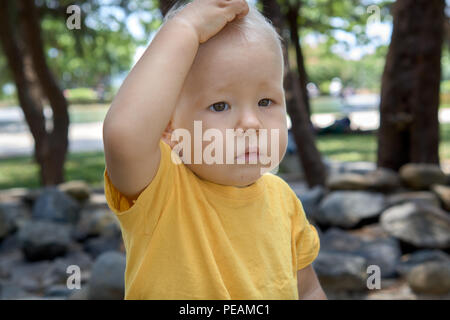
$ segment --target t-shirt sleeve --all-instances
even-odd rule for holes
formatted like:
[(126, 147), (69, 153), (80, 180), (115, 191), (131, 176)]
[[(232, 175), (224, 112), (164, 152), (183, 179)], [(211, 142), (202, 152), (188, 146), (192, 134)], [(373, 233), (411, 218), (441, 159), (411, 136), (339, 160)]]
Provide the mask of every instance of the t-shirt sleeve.
[(115, 214), (120, 215), (129, 211), (130, 211), (136, 201), (137, 200), (130, 200), (118, 190), (116, 188), (111, 181), (108, 174), (107, 168), (105, 168), (104, 173), (104, 184), (105, 196), (107, 203), (110, 208)]
[(105, 197), (108, 205), (115, 214), (119, 216), (128, 215), (139, 208), (144, 209), (148, 209), (149, 206), (156, 208), (159, 204), (164, 202), (168, 194), (168, 187), (166, 181), (170, 181), (174, 165), (171, 161), (171, 149), (166, 143), (160, 140), (159, 147), (160, 147), (161, 157), (157, 172), (152, 181), (145, 187), (136, 200), (130, 200), (124, 195), (114, 186), (109, 177), (107, 167), (104, 171), (104, 183)]
[(304, 268), (311, 264), (317, 256), (319, 252), (320, 246), (320, 240), (316, 229), (311, 225), (307, 219), (302, 205), (300, 200), (297, 197), (295, 200), (295, 212), (293, 218), (293, 225), (292, 227), (293, 237), (295, 244), (296, 259), (297, 265), (296, 269), (299, 270)]

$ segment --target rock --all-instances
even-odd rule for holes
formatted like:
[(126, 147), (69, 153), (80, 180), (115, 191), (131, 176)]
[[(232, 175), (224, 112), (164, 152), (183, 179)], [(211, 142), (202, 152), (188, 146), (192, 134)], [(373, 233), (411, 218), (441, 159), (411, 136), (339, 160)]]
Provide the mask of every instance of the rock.
[(28, 189), (26, 193), (22, 198), (23, 202), (30, 206), (32, 206), (36, 201), (41, 194), (44, 188), (40, 188), (36, 189)]
[(444, 252), (440, 250), (434, 249), (435, 250), (429, 249), (420, 250), (403, 256), (400, 262), (397, 266), (397, 271), (400, 275), (405, 277), (415, 266), (428, 262), (436, 261), (437, 262), (450, 262), (450, 256)]
[(415, 192), (401, 192), (387, 196), (387, 201), (389, 206), (393, 206), (401, 204), (407, 202), (414, 202), (426, 204), (437, 207), (439, 207), (440, 203), (438, 197), (434, 193), (426, 191), (419, 191)]
[(29, 207), (23, 203), (20, 199), (15, 199), (11, 198), (0, 203), (0, 240), (6, 238), (6, 236), (11, 234), (15, 232), (21, 226), (30, 219), (31, 215)]
[(383, 212), (380, 219), (381, 225), (389, 234), (398, 239), (418, 248), (438, 248), (445, 249), (450, 247), (450, 217), (444, 212), (438, 208), (410, 202), (404, 204), (392, 207)]
[(347, 161), (349, 162), (344, 161), (339, 163), (339, 171), (343, 173), (349, 173), (366, 174), (371, 172), (375, 170), (377, 165), (373, 162), (355, 161)]
[(297, 155), (295, 154), (290, 154), (287, 152), (283, 158), (279, 165), (279, 169), (285, 174), (289, 174), (289, 175), (294, 173), (298, 176), (300, 176), (302, 180), (304, 177), (303, 169)]
[(409, 285), (413, 291), (417, 293), (437, 295), (442, 295), (446, 294), (450, 292), (450, 262), (440, 262), (434, 261), (432, 262), (427, 262), (418, 266), (414, 267), (408, 275), (407, 278)]
[(27, 205), (18, 199), (17, 200), (0, 203), (0, 210), (6, 211), (10, 219), (13, 220), (13, 224), (15, 225), (15, 229), (19, 229), (23, 225), (31, 218), (31, 208)]
[(1, 203), (8, 202), (16, 202), (20, 201), (24, 204), (31, 205), (35, 200), (40, 193), (41, 191), (38, 189), (16, 188), (10, 188), (12, 189), (0, 190), (0, 201)]
[(352, 235), (354, 235), (365, 241), (371, 241), (385, 238), (389, 238), (390, 236), (381, 226), (377, 221), (376, 223), (370, 224), (357, 229), (348, 230), (347, 232)]
[(5, 237), (16, 230), (16, 225), (11, 213), (9, 209), (4, 203), (0, 204), (0, 240), (4, 239)]
[(84, 203), (83, 207), (87, 209), (93, 208), (97, 209), (98, 208), (108, 208), (108, 205), (104, 193), (98, 194), (100, 193), (92, 193), (88, 201)]
[(26, 297), (30, 296), (30, 294), (18, 286), (13, 283), (9, 281), (0, 280), (0, 300), (13, 300), (22, 299)]
[(44, 297), (49, 298), (53, 298), (66, 299), (72, 294), (72, 290), (70, 289), (65, 285), (53, 285), (55, 286), (51, 286), (45, 290), (44, 295)]
[(307, 191), (308, 192), (304, 192), (297, 194), (297, 195), (301, 202), (304, 210), (308, 218), (314, 216), (315, 212), (316, 212), (320, 201), (323, 197), (325, 192), (323, 187), (319, 186), (315, 186)]
[(58, 189), (63, 192), (64, 192), (80, 202), (83, 202), (89, 199), (90, 195), (90, 190), (89, 186), (86, 182), (73, 180), (73, 181), (66, 182), (58, 185)]
[(399, 171), (400, 176), (404, 184), (410, 188), (419, 190), (420, 189), (428, 189), (434, 184), (446, 184), (447, 180), (446, 176), (439, 166), (435, 164), (417, 163), (410, 163), (402, 166)]
[(120, 251), (123, 242), (121, 237), (116, 237), (118, 236), (113, 237), (107, 236), (109, 237), (100, 237), (88, 239), (84, 244), (84, 250), (88, 253), (95, 258), (105, 252), (112, 251)]
[(52, 265), (51, 261), (45, 260), (44, 261), (30, 262), (23, 261), (18, 264), (16, 264), (12, 270), (10, 270), (10, 278), (11, 283), (31, 293), (39, 293), (43, 291), (49, 283), (48, 281), (49, 271)]
[(21, 251), (19, 250), (14, 250), (6, 253), (2, 253), (0, 256), (1, 257), (0, 262), (0, 279), (5, 279), (10, 277), (11, 275), (11, 271), (16, 267), (14, 266), (18, 265), (23, 262), (23, 255)]
[(380, 269), (382, 279), (383, 278), (391, 278), (397, 276), (397, 266), (400, 260), (401, 255), (401, 251), (399, 243), (396, 239), (391, 237), (386, 239), (380, 239), (373, 241), (363, 243), (363, 244), (355, 253), (365, 258), (368, 265), (377, 265)]
[(88, 300), (89, 288), (89, 286), (83, 286), (85, 287), (81, 287), (81, 289), (73, 289), (71, 295), (67, 298), (70, 300)]
[(30, 261), (42, 260), (47, 259), (51, 259), (65, 254), (71, 241), (70, 233), (71, 229), (69, 225), (65, 224), (57, 223), (46, 221), (30, 221), (20, 229), (18, 237), (21, 244), (21, 247), (26, 258)]
[(81, 283), (86, 280), (86, 275), (90, 274), (91, 269), (93, 264), (92, 258), (86, 253), (82, 251), (77, 251), (75, 252), (70, 252), (63, 257), (59, 257), (54, 260), (50, 268), (49, 275), (49, 281), (48, 285), (53, 284), (66, 284), (68, 278), (72, 273), (67, 273), (69, 266), (75, 266), (79, 267), (81, 274)]
[[(80, 268), (81, 286), (83, 287), (89, 277), (92, 264), (92, 260), (89, 255), (80, 251), (78, 252), (70, 252), (64, 257), (59, 257), (52, 261), (47, 260), (29, 263), (25, 261), (19, 261), (14, 263), (13, 266), (10, 262), (9, 276), (14, 284), (30, 292), (41, 293), (52, 287), (61, 286), (67, 287), (67, 281), (74, 272), (67, 272), (69, 266), (75, 265)], [(55, 297), (66, 297), (55, 293)]]
[(369, 190), (386, 192), (401, 186), (401, 182), (397, 173), (391, 169), (381, 168), (363, 174), (351, 173), (353, 172), (330, 175), (327, 182), (327, 186), (332, 190)]
[(361, 174), (353, 173), (341, 173), (339, 174), (330, 175), (327, 180), (326, 184), (330, 190), (366, 190), (369, 186), (369, 182), (365, 176)]
[(379, 239), (368, 241), (337, 228), (331, 228), (324, 233), (321, 238), (321, 250), (346, 253), (362, 257), (365, 259), (368, 265), (376, 265), (380, 267), (381, 275), (384, 278), (393, 277), (397, 275), (396, 266), (400, 259), (401, 253), (400, 247), (398, 241), (391, 237), (383, 239)]
[(441, 202), (442, 206), (445, 210), (450, 211), (450, 187), (448, 186), (435, 184), (431, 186), (431, 190), (435, 193)]
[(108, 209), (95, 209), (93, 210), (82, 210), (80, 220), (76, 227), (75, 236), (78, 240), (84, 240), (91, 237), (104, 236), (120, 236), (121, 233), (119, 223), (117, 219), (113, 213)]
[(370, 172), (366, 174), (366, 176), (370, 182), (370, 189), (379, 191), (383, 192), (387, 192), (397, 188), (401, 187), (401, 180), (399, 174), (393, 170), (388, 168), (384, 168), (380, 167), (375, 170)]
[(322, 160), (325, 166), (326, 176), (334, 175), (340, 173), (341, 173), (341, 162), (337, 161), (333, 161), (329, 159), (325, 156), (322, 156)]
[(329, 229), (324, 233), (320, 239), (321, 250), (328, 251), (340, 251), (350, 253), (354, 252), (359, 249), (363, 245), (363, 241), (358, 237), (351, 234), (341, 229), (333, 227)]
[(367, 286), (366, 282), (367, 276), (367, 263), (365, 259), (359, 256), (344, 253), (336, 252), (320, 251), (318, 257), (314, 260), (313, 265), (314, 269), (318, 276), (319, 280), (325, 291), (329, 290), (336, 291), (341, 291), (345, 290), (356, 291), (366, 290)]
[(76, 223), (79, 218), (80, 207), (74, 199), (54, 187), (46, 187), (43, 191), (34, 204), (32, 211), (32, 218), (35, 219), (66, 223)]
[(123, 254), (116, 252), (106, 252), (99, 256), (95, 262), (92, 271), (91, 277), (89, 283), (88, 300), (124, 300), (124, 276), (126, 263), (126, 259)]
[(344, 228), (349, 228), (354, 227), (360, 223), (364, 219), (376, 218), (382, 211), (385, 207), (386, 204), (384, 195), (380, 193), (360, 191), (334, 191), (327, 195), (322, 201), (317, 212), (314, 216), (314, 218), (319, 224), (343, 227)]
[(12, 188), (8, 189), (0, 190), (0, 202), (4, 202), (15, 201), (22, 199), (28, 192), (28, 188)]

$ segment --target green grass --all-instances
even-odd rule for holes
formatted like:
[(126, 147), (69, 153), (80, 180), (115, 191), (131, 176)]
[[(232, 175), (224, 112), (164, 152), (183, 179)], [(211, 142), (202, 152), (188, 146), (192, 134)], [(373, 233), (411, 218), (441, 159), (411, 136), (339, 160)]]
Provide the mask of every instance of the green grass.
[(89, 104), (83, 105), (73, 104), (75, 105), (70, 105), (69, 110), (70, 123), (78, 123), (99, 122), (103, 122), (110, 104)]
[[(100, 187), (103, 183), (103, 173), (105, 166), (104, 156), (103, 152), (85, 152), (81, 153), (72, 153), (68, 154), (65, 166), (65, 181), (76, 180), (83, 180), (95, 187)], [(15, 157), (0, 160), (0, 189), (17, 187), (34, 188), (39, 187), (39, 166), (29, 157)]]
[[(343, 161), (376, 161), (377, 145), (377, 138), (375, 134), (351, 134), (341, 135), (335, 134), (333, 135), (325, 135), (317, 137), (317, 145), (320, 152), (332, 160)], [(450, 161), (450, 123), (440, 124), (440, 138), (439, 155), (442, 160)]]
[(440, 144), (439, 153), (440, 159), (447, 160), (445, 161), (450, 162), (450, 123), (445, 123), (447, 124), (441, 124), (440, 127)]
[(376, 159), (377, 143), (375, 134), (331, 134), (329, 135), (322, 135), (317, 137), (317, 146), (320, 152), (331, 160), (340, 161), (375, 161)]
[(320, 97), (313, 98), (310, 100), (311, 106), (311, 110), (312, 114), (327, 113), (341, 113), (341, 108), (340, 110), (341, 103), (339, 99), (339, 98), (334, 97), (330, 96), (318, 96)]

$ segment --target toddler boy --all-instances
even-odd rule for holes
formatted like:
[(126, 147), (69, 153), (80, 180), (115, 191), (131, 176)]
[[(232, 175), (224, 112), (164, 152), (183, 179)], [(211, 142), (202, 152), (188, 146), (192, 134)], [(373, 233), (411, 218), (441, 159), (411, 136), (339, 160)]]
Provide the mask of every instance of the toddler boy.
[(287, 142), (286, 106), (283, 85), (283, 58), (280, 38), (270, 23), (252, 6), (244, 0), (196, 0), (184, 6), (173, 7), (146, 51), (123, 83), (106, 116), (103, 129), (106, 166), (104, 174), (106, 198), (111, 209), (119, 219), (127, 256), (125, 279), (125, 299), (325, 299), (324, 295), (311, 264), (319, 252), (319, 240), (316, 230), (308, 222), (301, 204), (295, 194), (282, 179), (268, 172), (277, 166), (285, 154)]

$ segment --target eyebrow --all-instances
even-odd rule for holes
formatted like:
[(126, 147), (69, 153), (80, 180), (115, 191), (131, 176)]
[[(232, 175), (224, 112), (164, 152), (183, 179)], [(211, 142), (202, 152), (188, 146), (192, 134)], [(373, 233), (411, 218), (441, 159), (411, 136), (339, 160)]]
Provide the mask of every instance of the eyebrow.
[[(261, 88), (272, 88), (277, 87), (276, 83), (272, 81), (265, 80), (258, 82), (258, 87)], [(226, 84), (218, 86), (214, 86), (213, 84), (212, 88), (214, 91), (221, 92), (225, 91), (232, 83), (226, 83)]]
[[(195, 105), (200, 106), (204, 106), (205, 103), (214, 102), (219, 102), (217, 101), (212, 101), (213, 97), (209, 96), (209, 97), (204, 94), (197, 94), (194, 99), (195, 103)], [(272, 98), (281, 100), (284, 96), (284, 88), (275, 88), (272, 86), (268, 86), (274, 88), (273, 91), (270, 92), (266, 98)]]

